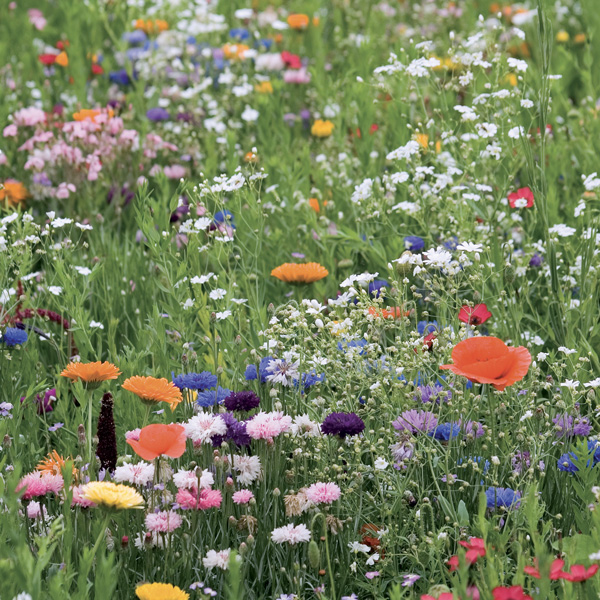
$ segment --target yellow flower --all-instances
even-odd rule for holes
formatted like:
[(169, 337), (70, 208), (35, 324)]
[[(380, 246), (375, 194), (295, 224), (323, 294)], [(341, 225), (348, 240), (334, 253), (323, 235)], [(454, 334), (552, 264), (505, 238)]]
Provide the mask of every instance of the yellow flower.
[(556, 33), (556, 41), (560, 43), (568, 42), (570, 38), (569, 33), (566, 31), (562, 30)]
[(419, 133), (415, 135), (415, 139), (421, 147), (422, 148), (426, 150), (428, 149), (429, 140), (429, 136), (427, 134)]
[(189, 594), (185, 592), (178, 587), (171, 584), (159, 583), (148, 583), (140, 585), (136, 589), (136, 596), (141, 600), (188, 600)]
[(507, 83), (513, 87), (516, 87), (518, 82), (517, 76), (513, 73), (508, 73), (510, 74), (507, 74), (504, 80)]
[(129, 486), (105, 481), (94, 481), (85, 485), (82, 491), (83, 497), (88, 500), (103, 508), (119, 510), (133, 508), (143, 508), (144, 504), (144, 499), (134, 488)]
[(273, 87), (270, 81), (263, 81), (255, 85), (255, 91), (262, 94), (272, 94), (273, 92)]
[(318, 119), (313, 124), (311, 130), (311, 134), (316, 137), (323, 138), (329, 137), (333, 133), (334, 125), (331, 121)]

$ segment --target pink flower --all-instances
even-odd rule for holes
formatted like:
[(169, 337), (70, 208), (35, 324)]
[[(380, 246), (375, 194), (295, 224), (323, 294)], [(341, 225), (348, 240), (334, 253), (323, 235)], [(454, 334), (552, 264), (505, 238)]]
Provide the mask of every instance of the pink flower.
[(246, 504), (250, 502), (254, 498), (254, 494), (250, 490), (244, 489), (234, 493), (232, 497), (234, 503), (239, 504)]
[(17, 492), (25, 488), (27, 489), (21, 498), (28, 500), (34, 497), (43, 496), (50, 492), (57, 494), (63, 489), (64, 483), (62, 476), (49, 473), (44, 473), (36, 471), (25, 476), (21, 479), (16, 489)]
[(39, 502), (35, 501), (31, 501), (27, 507), (27, 514), (28, 518), (33, 519), (40, 518), (43, 512), (45, 518), (47, 514), (46, 508), (41, 506)]
[(165, 176), (170, 179), (178, 179), (183, 178), (186, 174), (186, 168), (180, 165), (174, 165), (170, 166), (164, 166), (164, 172)]
[(341, 495), (341, 491), (338, 485), (330, 482), (326, 483), (318, 482), (307, 488), (305, 493), (307, 497), (312, 503), (317, 504), (323, 503), (324, 504), (330, 504), (339, 499)]
[(126, 439), (127, 440), (131, 439), (132, 440), (139, 441), (139, 436), (141, 431), (140, 427), (136, 429), (129, 431), (127, 431), (125, 435)]
[(276, 437), (290, 428), (292, 421), (291, 417), (285, 415), (281, 412), (276, 412), (266, 413), (261, 411), (248, 421), (246, 427), (246, 431), (249, 436), (254, 439), (265, 439), (269, 442), (272, 442), (274, 437)]
[(183, 521), (181, 515), (174, 511), (162, 511), (162, 512), (146, 514), (145, 523), (148, 530), (154, 532), (171, 532), (180, 527)]
[(44, 111), (35, 107), (22, 108), (14, 114), (14, 123), (18, 126), (33, 126), (46, 121), (46, 115)]
[(43, 30), (46, 26), (47, 22), (43, 15), (43, 13), (39, 10), (34, 8), (28, 10), (28, 16), (31, 24), (39, 31)]
[(371, 580), (380, 575), (380, 572), (378, 571), (371, 571), (373, 572), (369, 572), (365, 573), (365, 576), (369, 579)]
[(199, 491), (193, 490), (180, 489), (177, 494), (176, 499), (177, 503), (184, 509), (191, 509), (204, 510), (216, 507), (216, 508), (220, 507), (222, 500), (222, 496), (220, 490), (215, 490), (203, 489)]
[(285, 70), (283, 77), (285, 83), (300, 84), (305, 84), (310, 83), (311, 79), (310, 73), (304, 68), (296, 70)]
[(81, 486), (76, 486), (72, 488), (73, 497), (72, 498), (71, 506), (79, 506), (83, 508), (88, 508), (96, 505), (86, 498), (84, 496), (82, 493), (83, 485), (79, 485)]
[(18, 132), (18, 128), (15, 124), (11, 124), (7, 126), (6, 126), (3, 131), (3, 137), (12, 137), (16, 136)]
[(296, 526), (292, 523), (285, 526), (274, 529), (271, 534), (271, 540), (278, 544), (289, 543), (291, 546), (301, 542), (309, 542), (311, 538), (311, 532), (303, 523)]

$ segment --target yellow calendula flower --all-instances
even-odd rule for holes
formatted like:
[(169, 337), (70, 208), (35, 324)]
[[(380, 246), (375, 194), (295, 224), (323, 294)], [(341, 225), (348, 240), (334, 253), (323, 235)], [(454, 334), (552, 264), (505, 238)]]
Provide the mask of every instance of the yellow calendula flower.
[(103, 508), (118, 510), (134, 508), (143, 508), (144, 504), (144, 499), (134, 488), (126, 485), (103, 481), (95, 481), (86, 484), (82, 491), (83, 497), (88, 500)]
[(323, 138), (329, 137), (332, 133), (334, 128), (334, 124), (330, 121), (326, 120), (317, 119), (313, 124), (311, 128), (311, 134), (316, 137)]
[(147, 583), (141, 585), (136, 588), (136, 596), (141, 600), (189, 600), (189, 594), (185, 592), (178, 587), (171, 584), (159, 583)]

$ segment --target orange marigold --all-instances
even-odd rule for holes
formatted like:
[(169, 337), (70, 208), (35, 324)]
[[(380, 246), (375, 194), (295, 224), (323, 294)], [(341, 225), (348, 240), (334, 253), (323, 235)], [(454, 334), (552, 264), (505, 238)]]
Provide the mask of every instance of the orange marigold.
[(72, 362), (61, 372), (61, 376), (68, 377), (74, 382), (80, 380), (85, 383), (87, 388), (93, 388), (97, 387), (104, 381), (117, 379), (121, 373), (115, 365), (109, 362), (96, 362), (88, 363)]
[(6, 202), (11, 206), (15, 206), (23, 202), (28, 196), (28, 191), (22, 183), (16, 180), (8, 179), (4, 183), (0, 183), (0, 202)]
[(180, 389), (171, 382), (164, 378), (156, 378), (148, 376), (134, 376), (129, 378), (123, 383), (122, 387), (138, 396), (143, 403), (149, 405), (153, 405), (159, 402), (165, 402), (169, 404), (172, 411), (182, 400), (182, 394)]
[(306, 284), (315, 282), (324, 278), (329, 274), (328, 270), (318, 263), (313, 262), (303, 264), (285, 263), (272, 270), (271, 275), (287, 283), (300, 284)]

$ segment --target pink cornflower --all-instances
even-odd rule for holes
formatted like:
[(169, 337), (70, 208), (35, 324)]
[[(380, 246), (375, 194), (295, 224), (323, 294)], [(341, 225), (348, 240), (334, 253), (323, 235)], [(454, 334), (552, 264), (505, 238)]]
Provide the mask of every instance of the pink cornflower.
[(315, 504), (330, 504), (339, 499), (341, 495), (341, 491), (338, 485), (331, 482), (328, 483), (318, 482), (307, 488), (305, 493), (309, 501)]
[(16, 489), (17, 492), (26, 487), (26, 490), (22, 497), (23, 499), (28, 500), (34, 497), (43, 496), (50, 492), (57, 494), (63, 489), (64, 483), (62, 476), (49, 473), (44, 473), (37, 471), (25, 476), (21, 479)]
[(218, 490), (211, 490), (203, 489), (199, 491), (193, 490), (180, 489), (177, 494), (176, 501), (182, 508), (187, 509), (206, 510), (214, 507), (216, 508), (220, 507), (222, 500), (222, 493)]
[(246, 431), (249, 436), (254, 439), (265, 439), (271, 444), (274, 438), (278, 436), (282, 433), (288, 431), (292, 422), (292, 418), (278, 411), (267, 413), (261, 411), (246, 423)]
[(33, 501), (28, 504), (27, 509), (27, 514), (28, 518), (33, 519), (39, 518), (43, 516), (45, 519), (47, 516), (47, 512), (46, 508), (36, 501)]
[(201, 489), (209, 489), (214, 483), (214, 475), (204, 468), (199, 478), (195, 470), (186, 470), (180, 469), (173, 476), (173, 481), (178, 489), (197, 489), (198, 487)]
[(250, 502), (254, 498), (254, 494), (250, 490), (244, 489), (234, 493), (232, 497), (233, 502), (237, 504), (246, 504)]
[(93, 502), (89, 500), (83, 495), (82, 490), (84, 486), (80, 485), (81, 486), (76, 486), (72, 488), (73, 497), (72, 498), (71, 506), (79, 506), (83, 508), (88, 508), (96, 505)]
[(154, 532), (171, 532), (177, 529), (182, 525), (183, 519), (176, 511), (163, 511), (156, 513), (150, 513), (146, 515), (145, 523), (148, 530)]
[(271, 534), (271, 540), (278, 544), (289, 543), (291, 546), (302, 542), (309, 542), (311, 538), (311, 532), (304, 524), (300, 524), (295, 527), (293, 523), (274, 529)]
[(113, 480), (118, 483), (127, 482), (136, 485), (140, 485), (144, 486), (153, 481), (155, 470), (154, 464), (141, 461), (141, 462), (135, 464), (127, 463), (116, 468), (113, 476)]

